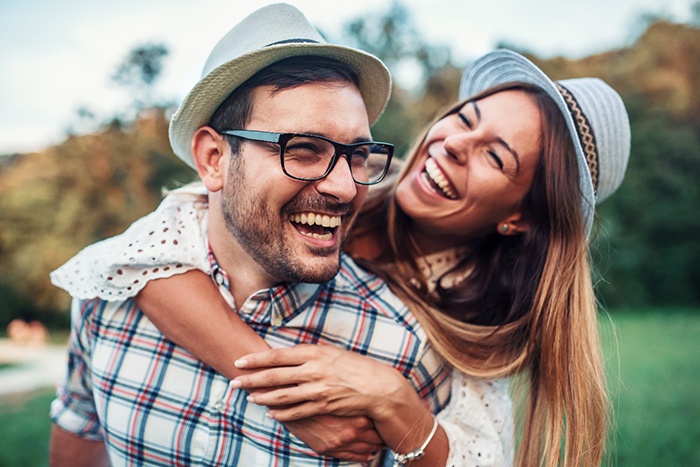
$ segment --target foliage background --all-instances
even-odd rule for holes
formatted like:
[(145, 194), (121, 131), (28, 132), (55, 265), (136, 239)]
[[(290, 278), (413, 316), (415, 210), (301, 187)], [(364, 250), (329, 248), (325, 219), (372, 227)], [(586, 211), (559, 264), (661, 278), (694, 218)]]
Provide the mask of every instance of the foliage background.
[[(700, 217), (696, 212), (700, 194), (700, 7), (697, 15), (688, 25), (651, 15), (640, 18), (638, 38), (631, 46), (575, 60), (560, 57), (544, 59), (520, 49), (554, 79), (598, 75), (620, 92), (628, 108), (632, 127), (632, 153), (625, 181), (619, 191), (599, 208), (599, 229), (592, 249), (599, 277), (599, 297), (606, 307), (662, 306), (700, 306), (700, 240)], [(95, 131), (67, 135), (65, 142), (36, 153), (0, 156), (0, 328), (16, 317), (41, 320), (50, 325), (66, 325), (69, 297), (49, 283), (48, 274), (89, 243), (122, 232), (132, 221), (155, 208), (163, 190), (191, 181), (196, 175), (172, 154), (167, 139), (167, 123), (173, 106), (152, 98), (163, 60), (167, 58), (167, 47), (161, 44), (147, 44), (132, 51), (112, 78), (134, 95), (132, 107), (106, 121), (98, 123), (88, 109), (81, 109), (77, 117), (81, 127), (90, 122)], [(395, 142), (402, 155), (434, 115), (456, 99), (461, 71), (466, 64), (453, 64), (449, 47), (425, 42), (406, 9), (396, 2), (387, 11), (346, 23), (342, 41), (379, 55), (393, 71), (411, 61), (422, 78), (415, 88), (406, 89), (395, 83), (391, 103), (373, 130), (375, 138)]]
[[(700, 347), (696, 339), (700, 328), (700, 217), (697, 213), (700, 197), (700, 4), (696, 2), (694, 19), (685, 25), (657, 15), (646, 15), (639, 20), (636, 41), (629, 46), (576, 60), (560, 57), (544, 59), (508, 43), (503, 45), (526, 54), (554, 78), (599, 76), (620, 92), (629, 111), (632, 129), (632, 153), (625, 181), (618, 192), (598, 208), (599, 226), (593, 249), (600, 301), (614, 313), (601, 323), (616, 422), (611, 434), (610, 465), (700, 465)], [(67, 134), (64, 142), (35, 153), (0, 155), (0, 333), (12, 318), (39, 319), (55, 329), (67, 327), (69, 297), (49, 283), (48, 274), (86, 245), (123, 231), (134, 220), (155, 208), (163, 190), (191, 181), (195, 174), (173, 155), (167, 139), (167, 127), (172, 105), (154, 98), (161, 61), (167, 59), (167, 46), (149, 43), (131, 52), (113, 78), (133, 95), (133, 105), (114, 116), (99, 120), (88, 108), (80, 109), (70, 126), (84, 130)], [(379, 55), (394, 72), (410, 61), (421, 74), (420, 85), (409, 89), (395, 84), (391, 102), (373, 131), (376, 139), (396, 142), (398, 155), (405, 152), (423, 127), (444, 107), (455, 100), (463, 63), (452, 63), (450, 48), (425, 42), (408, 13), (397, 2), (389, 10), (347, 24), (341, 42), (358, 46)], [(0, 398), (0, 465), (46, 465), (49, 424), (47, 413), (53, 390)]]

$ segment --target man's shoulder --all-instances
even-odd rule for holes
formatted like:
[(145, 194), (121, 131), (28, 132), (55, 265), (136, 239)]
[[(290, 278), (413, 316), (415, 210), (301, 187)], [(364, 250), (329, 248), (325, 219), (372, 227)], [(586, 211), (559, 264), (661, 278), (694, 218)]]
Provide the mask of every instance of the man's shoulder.
[(102, 320), (108, 320), (120, 311), (131, 310), (135, 308), (135, 301), (131, 298), (110, 301), (95, 297), (86, 299), (80, 298), (73, 298), (71, 307), (72, 309), (73, 321), (79, 320), (85, 323), (90, 322), (97, 319)]
[(360, 294), (362, 297), (375, 295), (393, 297), (394, 296), (383, 279), (375, 274), (362, 268), (348, 255), (342, 253), (339, 272), (331, 283), (336, 290), (350, 290), (355, 294)]
[(364, 304), (375, 309), (380, 313), (403, 321), (415, 322), (414, 318), (406, 306), (391, 290), (383, 279), (375, 274), (362, 268), (344, 253), (341, 257), (341, 266), (335, 280), (331, 282), (336, 292), (352, 294), (360, 298)]

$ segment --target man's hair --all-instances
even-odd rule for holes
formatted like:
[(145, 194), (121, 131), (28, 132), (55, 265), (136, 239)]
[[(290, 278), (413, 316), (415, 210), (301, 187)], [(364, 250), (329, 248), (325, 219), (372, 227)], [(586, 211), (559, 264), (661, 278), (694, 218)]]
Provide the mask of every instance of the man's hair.
[[(244, 129), (251, 117), (252, 111), (252, 92), (254, 88), (261, 86), (270, 86), (274, 88), (273, 93), (305, 84), (321, 82), (326, 83), (350, 83), (359, 87), (359, 79), (357, 74), (351, 66), (343, 62), (331, 58), (315, 56), (298, 56), (281, 60), (262, 69), (233, 91), (217, 109), (210, 119), (209, 125), (218, 132), (234, 129)], [(234, 154), (238, 152), (239, 138), (226, 135), (227, 140)]]

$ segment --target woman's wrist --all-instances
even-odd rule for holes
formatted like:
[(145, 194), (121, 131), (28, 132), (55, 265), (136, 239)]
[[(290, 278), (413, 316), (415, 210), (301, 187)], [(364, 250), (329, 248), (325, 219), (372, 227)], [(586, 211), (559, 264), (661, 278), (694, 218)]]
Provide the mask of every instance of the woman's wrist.
[(400, 416), (408, 411), (415, 411), (416, 407), (423, 407), (423, 403), (408, 380), (399, 372), (395, 370), (390, 373), (392, 378), (387, 381), (386, 379), (377, 380), (377, 384), (381, 384), (381, 389), (372, 390), (373, 395), (371, 399), (373, 403), (369, 408), (368, 416), (374, 420), (376, 424), (382, 424), (393, 425)]
[(425, 450), (432, 440), (437, 431), (438, 427), (437, 419), (433, 417), (433, 425), (430, 432), (424, 442), (418, 448), (406, 453), (400, 453), (392, 451), (393, 459), (392, 467), (398, 467), (419, 459), (425, 455)]
[(433, 415), (417, 394), (409, 382), (402, 376), (402, 384), (379, 400), (374, 409), (369, 415), (373, 420), (383, 440), (392, 452), (405, 454), (413, 452), (420, 448), (428, 439), (434, 436), (433, 429), (436, 425)]

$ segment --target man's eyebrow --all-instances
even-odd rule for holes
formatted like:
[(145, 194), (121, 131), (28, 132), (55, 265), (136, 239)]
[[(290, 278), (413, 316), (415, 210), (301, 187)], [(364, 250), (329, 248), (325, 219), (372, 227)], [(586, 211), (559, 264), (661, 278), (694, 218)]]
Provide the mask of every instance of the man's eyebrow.
[[(347, 143), (343, 142), (338, 142), (341, 144), (345, 144), (368, 143), (373, 143), (374, 141), (372, 137), (368, 136), (363, 137), (359, 136), (360, 137), (355, 137), (352, 141)], [(309, 132), (305, 132), (297, 133), (309, 136), (316, 136), (324, 138), (328, 138), (334, 141), (337, 141), (327, 135), (313, 131)]]
[[(496, 141), (501, 145), (509, 152), (511, 153), (515, 160), (516, 164), (516, 172), (520, 172), (520, 159), (519, 155), (516, 150), (511, 147), (507, 142), (500, 137), (496, 137)], [(477, 101), (470, 101), (474, 109), (477, 118), (477, 122), (481, 122), (481, 112), (477, 103)]]

